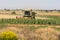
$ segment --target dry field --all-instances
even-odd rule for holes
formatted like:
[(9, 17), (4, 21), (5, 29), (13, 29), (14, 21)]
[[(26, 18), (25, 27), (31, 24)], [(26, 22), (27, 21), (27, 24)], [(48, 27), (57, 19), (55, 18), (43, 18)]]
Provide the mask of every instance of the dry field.
[[(21, 15), (17, 15), (7, 14), (0, 14), (0, 19), (16, 19), (16, 17), (21, 17)], [(51, 18), (39, 17), (39, 16), (35, 18), (37, 19), (51, 19)]]
[(4, 18), (5, 19), (10, 19), (8, 18), (14, 19), (17, 17), (15, 16), (20, 16), (20, 15), (16, 15), (6, 14), (0, 14), (0, 19)]
[[(36, 24), (31, 25), (25, 24), (3, 24), (2, 28), (0, 28), (0, 32), (7, 31), (9, 30), (15, 32), (18, 36), (19, 40), (60, 40), (60, 25), (34, 25)], [(40, 17), (38, 17), (42, 15), (43, 16), (47, 16), (45, 15), (52, 16), (60, 16), (60, 13), (58, 12), (47, 12), (49, 13), (45, 12), (35, 12), (39, 14), (36, 15), (36, 19), (53, 19), (51, 18)], [(10, 19), (15, 19), (17, 15), (18, 16), (22, 16), (23, 15), (19, 15), (9, 14), (0, 14), (0, 19), (4, 18), (7, 19), (12, 18)], [(18, 14), (20, 12), (15, 12)], [(1, 25), (1, 24), (0, 23), (0, 25)]]
[[(9, 10), (11, 11), (4, 10), (0, 10), (0, 18), (16, 18), (16, 16), (23, 16), (24, 11), (20, 10)], [(40, 11), (34, 11), (34, 10), (32, 11), (36, 13), (36, 17), (42, 16), (40, 15), (44, 16), (48, 15), (49, 16), (60, 16), (60, 12), (54, 11), (50, 12)], [(14, 12), (17, 14), (19, 15), (15, 15), (11, 13)], [(40, 17), (40, 18), (41, 18), (42, 17)], [(44, 18), (43, 17), (43, 19), (44, 19)], [(48, 19), (49, 19), (49, 18), (48, 17)]]
[[(54, 27), (59, 28), (60, 28), (60, 25), (33, 25), (21, 24), (6, 24), (5, 26), (7, 27), (2, 27), (4, 28), (0, 29), (0, 32), (6, 31), (10, 30), (8, 31), (12, 31), (15, 32), (18, 36), (19, 39), (24, 40), (60, 40), (60, 30), (55, 30)], [(31, 28), (32, 26), (32, 30)], [(34, 28), (33, 29), (33, 27), (34, 27)], [(39, 27), (41, 28), (38, 28)], [(37, 28), (37, 29), (36, 30), (36, 28)]]
[[(59, 12), (55, 13), (57, 12), (53, 13), (55, 12), (47, 12), (49, 13), (43, 12), (36, 12), (37, 14), (36, 15), (36, 19), (51, 19), (49, 18), (39, 17), (42, 16), (60, 16), (60, 13)], [(23, 16), (22, 12), (19, 14), (18, 13), (20, 12), (15, 12), (19, 15), (12, 14), (7, 13), (9, 14), (0, 14), (0, 19), (3, 18), (9, 19), (10, 18), (15, 19), (17, 15), (18, 16)]]

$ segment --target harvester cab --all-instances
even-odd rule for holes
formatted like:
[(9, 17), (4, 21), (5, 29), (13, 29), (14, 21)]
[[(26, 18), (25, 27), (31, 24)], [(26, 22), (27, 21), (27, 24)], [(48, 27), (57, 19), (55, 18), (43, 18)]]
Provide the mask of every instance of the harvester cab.
[(31, 11), (33, 10), (25, 10), (24, 12), (24, 16), (22, 17), (32, 18), (30, 19), (35, 19), (35, 14), (37, 13), (33, 12)]

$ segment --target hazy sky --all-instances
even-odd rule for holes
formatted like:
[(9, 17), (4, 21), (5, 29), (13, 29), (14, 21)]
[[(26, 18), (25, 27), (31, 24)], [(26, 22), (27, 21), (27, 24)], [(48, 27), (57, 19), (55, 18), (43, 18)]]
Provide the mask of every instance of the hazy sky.
[(60, 9), (60, 0), (0, 0), (0, 9), (5, 9), (3, 8), (12, 9), (18, 9), (16, 8), (21, 9), (27, 8), (40, 9)]

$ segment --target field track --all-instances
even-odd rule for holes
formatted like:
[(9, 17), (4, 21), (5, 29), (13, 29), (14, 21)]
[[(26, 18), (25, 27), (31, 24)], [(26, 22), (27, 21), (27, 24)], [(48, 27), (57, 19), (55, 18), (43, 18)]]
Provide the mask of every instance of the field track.
[(51, 16), (60, 16), (60, 13), (41, 13), (38, 15), (41, 15), (46, 16), (44, 15)]
[[(43, 26), (54, 27), (59, 27), (60, 29), (60, 25), (44, 25), (32, 24), (33, 25), (29, 24), (5, 24), (6, 26), (11, 27), (23, 26), (23, 27), (26, 26), (37, 26), (35, 27), (39, 26)], [(0, 23), (0, 25), (1, 25), (1, 24)]]
[[(7, 14), (0, 14), (0, 19), (3, 18), (9, 18), (7, 19), (12, 18), (14, 18), (15, 20), (16, 16), (21, 16), (23, 15), (19, 15)], [(60, 13), (47, 13), (49, 14), (45, 13), (41, 14), (41, 13), (38, 15), (36, 16), (60, 16)]]

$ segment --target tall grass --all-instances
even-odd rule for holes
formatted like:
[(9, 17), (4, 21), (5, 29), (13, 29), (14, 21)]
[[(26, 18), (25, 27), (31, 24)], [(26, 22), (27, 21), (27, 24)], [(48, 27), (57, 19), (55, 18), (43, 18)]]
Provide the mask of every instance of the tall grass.
[(56, 20), (48, 19), (48, 20), (36, 19), (38, 20), (34, 19), (0, 19), (0, 24), (43, 24), (56, 25), (60, 25), (60, 21)]

